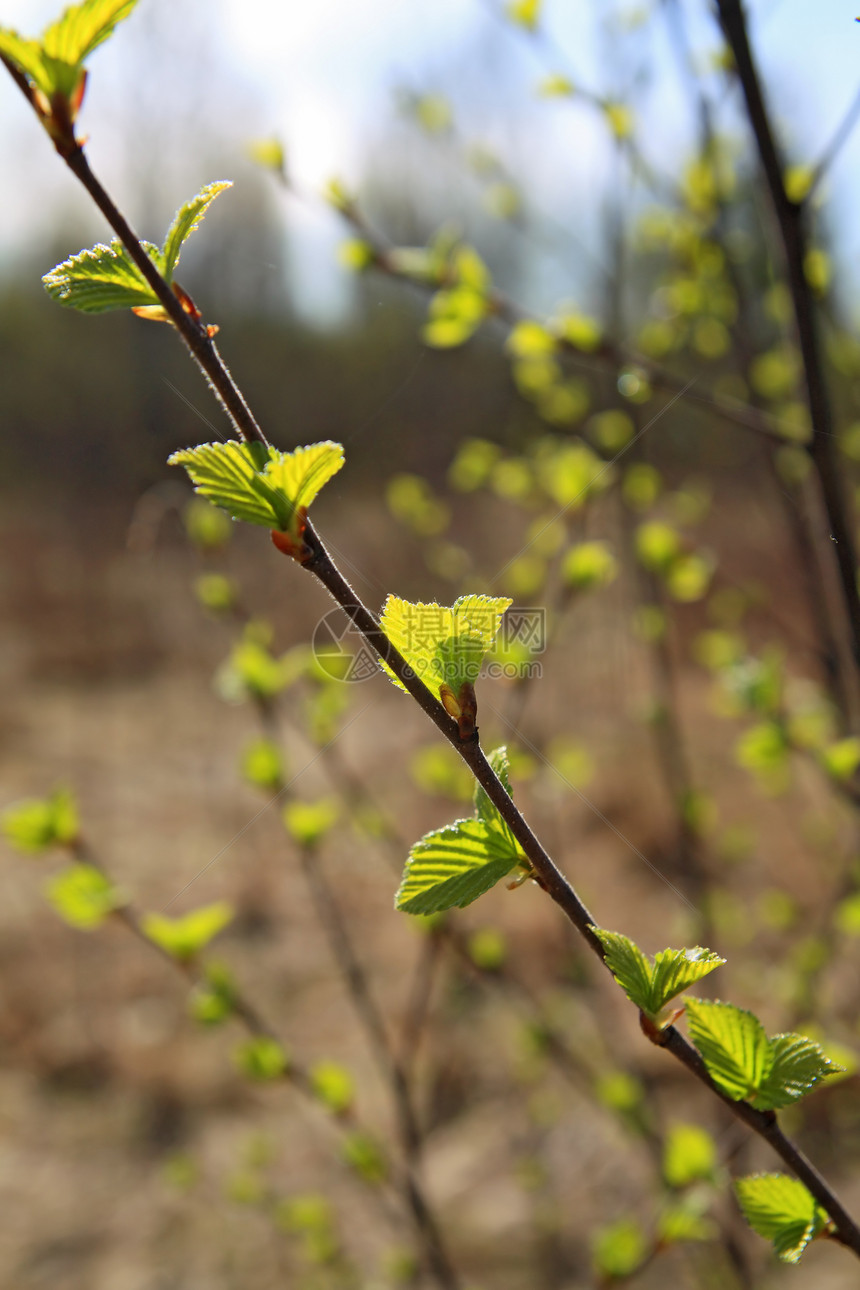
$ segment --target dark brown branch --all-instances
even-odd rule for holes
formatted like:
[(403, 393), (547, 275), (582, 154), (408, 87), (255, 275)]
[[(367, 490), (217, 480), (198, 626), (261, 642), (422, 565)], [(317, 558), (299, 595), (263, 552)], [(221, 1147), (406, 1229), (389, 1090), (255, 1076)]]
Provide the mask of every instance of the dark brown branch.
[(805, 273), (808, 244), (804, 204), (790, 200), (784, 186), (784, 161), (774, 134), (749, 41), (741, 0), (717, 0), (721, 25), (732, 52), (780, 236), (803, 366), (805, 393), (812, 423), (812, 435), (808, 450), (817, 474), (835, 551), (846, 615), (851, 633), (855, 663), (860, 669), (860, 594), (858, 590), (854, 524), (845, 499), (836, 456), (832, 412), (822, 358), (814, 299)]

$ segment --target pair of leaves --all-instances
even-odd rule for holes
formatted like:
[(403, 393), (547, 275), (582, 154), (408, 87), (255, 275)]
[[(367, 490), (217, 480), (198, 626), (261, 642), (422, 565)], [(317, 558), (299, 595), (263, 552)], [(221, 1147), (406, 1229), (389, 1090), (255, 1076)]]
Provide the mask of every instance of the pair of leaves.
[[(124, 246), (116, 238), (109, 246), (101, 244), (81, 252), (58, 265), (42, 279), (48, 294), (62, 305), (93, 314), (124, 308), (160, 309), (159, 300)], [(199, 226), (210, 205), (221, 192), (232, 186), (230, 181), (216, 181), (205, 186), (178, 210), (160, 248), (149, 242), (141, 242), (142, 247), (166, 282), (171, 282), (183, 245)]]
[(182, 962), (188, 962), (197, 956), (202, 949), (232, 921), (234, 914), (232, 907), (226, 902), (216, 902), (175, 918), (153, 912), (142, 915), (141, 928), (145, 935), (166, 953)]
[(671, 1023), (672, 1015), (664, 1012), (668, 1004), (691, 985), (725, 962), (723, 958), (709, 950), (699, 947), (662, 950), (652, 960), (633, 942), (623, 934), (592, 927), (603, 947), (605, 962), (618, 983), (631, 1000), (650, 1021), (661, 1028)]
[(79, 816), (75, 799), (67, 789), (58, 788), (48, 799), (28, 799), (8, 808), (0, 818), (0, 830), (12, 848), (25, 853), (38, 854), (56, 846), (70, 846), (76, 841), (79, 831)]
[(68, 8), (59, 19), (46, 28), (39, 39), (24, 38), (12, 29), (0, 28), (0, 51), (50, 102), (56, 94), (68, 97), (74, 94), (79, 84), (85, 59), (111, 35), (117, 24), (131, 14), (138, 0), (85, 0), (80, 4)]
[[(464, 908), (517, 868), (526, 868), (524, 855), (512, 833), (480, 784), (475, 791), (475, 818), (459, 820), (425, 835), (411, 848), (400, 887), (395, 898), (395, 907), (404, 912), (423, 915), (433, 914), (455, 907)], [(490, 754), (488, 759), (510, 795), (507, 749), (503, 746)]]
[(342, 445), (327, 441), (296, 449), (289, 453), (261, 445), (229, 441), (221, 443), (211, 443), (175, 452), (169, 459), (169, 464), (184, 466), (197, 492), (228, 512), (233, 518), (282, 532), (294, 531), (298, 518), (309, 506), (322, 488), (344, 464), (344, 454)]
[(738, 1201), (745, 1218), (754, 1231), (771, 1242), (778, 1257), (786, 1263), (796, 1263), (809, 1243), (826, 1227), (830, 1220), (804, 1185), (798, 1180), (779, 1173), (762, 1173), (739, 1179), (734, 1184)]
[(687, 1004), (687, 1017), (691, 1036), (702, 1056), (713, 1080), (722, 1091), (735, 1100), (748, 1100), (757, 1110), (770, 1110), (788, 1106), (801, 1098), (823, 1079), (844, 1069), (829, 1058), (818, 1044), (805, 1036), (789, 1033), (768, 1037), (760, 1021), (752, 1013), (725, 1002), (690, 999)]
[[(474, 595), (460, 597), (450, 608), (436, 604), (412, 603), (390, 595), (384, 607), (380, 624), (387, 637), (402, 655), (418, 678), (437, 696), (440, 685), (446, 684), (456, 693), (465, 682), (475, 684), (484, 656), (494, 642), (504, 613), (512, 603), (511, 599)], [(405, 688), (383, 662), (386, 671), (398, 688)]]

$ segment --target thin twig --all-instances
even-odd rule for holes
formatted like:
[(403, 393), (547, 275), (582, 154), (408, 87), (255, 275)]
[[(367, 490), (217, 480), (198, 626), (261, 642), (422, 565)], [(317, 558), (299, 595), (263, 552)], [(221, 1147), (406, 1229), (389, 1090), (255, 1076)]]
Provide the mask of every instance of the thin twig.
[[(393, 645), (337, 567), (309, 520), (304, 535), (306, 552), (301, 564), (317, 577), (349, 617), (378, 658), (386, 664), (467, 765), (513, 833), (529, 863), (533, 877), (561, 909), (605, 967), (603, 946), (594, 930), (594, 918), (521, 815), (484, 754), (477, 737), (461, 742), (458, 726)], [(672, 1025), (660, 1033), (658, 1041), (743, 1122), (766, 1141), (809, 1190), (834, 1223), (832, 1236), (860, 1256), (860, 1228), (847, 1212), (835, 1192), (793, 1142), (784, 1135), (773, 1112), (759, 1112), (746, 1102), (734, 1102), (715, 1085), (697, 1049)], [(213, 345), (193, 348), (188, 336), (191, 319), (181, 310), (175, 324), (218, 392), (227, 391), (238, 412), (247, 407)], [(147, 256), (124, 219), (87, 166), (71, 167), (91, 193), (101, 195), (100, 207), (134, 258)], [(244, 438), (265, 442), (250, 412), (246, 418), (236, 418), (237, 428)], [(740, 13), (736, 0), (719, 0), (721, 10)], [(168, 284), (162, 280), (158, 298), (170, 294)], [(860, 644), (860, 603), (858, 599), (858, 640)], [(195, 323), (190, 333), (197, 339), (199, 330)], [(158, 273), (150, 260), (152, 274)]]

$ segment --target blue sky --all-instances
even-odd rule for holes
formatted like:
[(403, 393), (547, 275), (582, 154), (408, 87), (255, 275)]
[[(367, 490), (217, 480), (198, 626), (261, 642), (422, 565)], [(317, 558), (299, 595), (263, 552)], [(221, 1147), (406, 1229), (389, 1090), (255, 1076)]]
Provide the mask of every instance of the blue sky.
[[(432, 90), (441, 80), (446, 83), (463, 137), (509, 151), (538, 208), (576, 215), (579, 233), (595, 257), (601, 253), (601, 201), (615, 179), (604, 125), (588, 108), (536, 99), (533, 87), (556, 57), (539, 54), (527, 37), (493, 18), (499, 0), (318, 0), (302, 4), (271, 0), (205, 0), (204, 6), (171, 0), (141, 0), (136, 12), (92, 61), (92, 80), (82, 124), (91, 137), (92, 161), (130, 203), (136, 193), (134, 167), (158, 165), (163, 172), (165, 217), (203, 178), (243, 177), (242, 143), (255, 135), (278, 133), (286, 140), (295, 179), (310, 192), (336, 174), (356, 184), (369, 157), (377, 170), (386, 161), (372, 150), (396, 115), (393, 99), (397, 85)], [(860, 24), (854, 24), (855, 8), (841, 0), (757, 0), (749, 5), (754, 41), (784, 136), (798, 160), (813, 160), (831, 135), (860, 84)], [(595, 90), (624, 94), (636, 69), (650, 67), (651, 85), (640, 94), (642, 148), (657, 162), (676, 169), (693, 137), (693, 115), (679, 85), (659, 6), (649, 24), (607, 37), (606, 14), (648, 9), (635, 3), (612, 5), (594, 0), (544, 0), (545, 25), (552, 44), (575, 79)], [(0, 175), (5, 198), (0, 207), (0, 267), (25, 249), (33, 233), (56, 227), (58, 202), (64, 216), (99, 238), (105, 234), (32, 121), (13, 85), (0, 77)], [(287, 205), (283, 214), (289, 225), (297, 293), (324, 315), (338, 310), (340, 271), (333, 262), (340, 230), (326, 211)], [(857, 217), (860, 127), (837, 161), (825, 191), (852, 286), (860, 247)], [(182, 152), (183, 124), (205, 116), (221, 146), (214, 173), (198, 174), (200, 161)], [(0, 23), (35, 32), (58, 12), (55, 0), (0, 0)], [(707, 0), (681, 0), (696, 53), (705, 59), (718, 41)], [(160, 153), (153, 137), (135, 141), (141, 108), (158, 113), (154, 134), (167, 135)], [(498, 78), (476, 96), (469, 72), (470, 63), (490, 62)], [(744, 126), (722, 93), (726, 120), (743, 140)]]

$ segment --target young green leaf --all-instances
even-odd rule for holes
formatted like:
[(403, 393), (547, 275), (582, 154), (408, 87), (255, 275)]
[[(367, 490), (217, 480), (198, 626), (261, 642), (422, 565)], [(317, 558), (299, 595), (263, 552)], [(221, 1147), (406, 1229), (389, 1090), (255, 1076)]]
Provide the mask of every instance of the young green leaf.
[(236, 1064), (241, 1072), (249, 1078), (258, 1081), (268, 1081), (280, 1078), (289, 1070), (289, 1055), (278, 1041), (268, 1036), (259, 1035), (240, 1044), (233, 1054)]
[(415, 914), (430, 914), (454, 907), (464, 908), (510, 873), (522, 861), (522, 854), (511, 837), (478, 819), (460, 820), (427, 834), (411, 848), (401, 884), (395, 898), (395, 907), (400, 911)]
[(652, 968), (651, 962), (641, 949), (631, 940), (622, 934), (594, 927), (594, 931), (604, 948), (604, 958), (607, 966), (630, 1000), (644, 1012), (649, 1011)]
[[(109, 245), (98, 244), (91, 249), (84, 250), (61, 263), (41, 279), (50, 297), (62, 305), (93, 314), (123, 308), (158, 305), (158, 299), (125, 249), (117, 239)], [(142, 246), (160, 272), (163, 268), (160, 250), (151, 243), (143, 242)]]
[(759, 1235), (772, 1242), (776, 1253), (781, 1260), (788, 1263), (797, 1263), (806, 1247), (828, 1222), (828, 1217), (802, 1183), (798, 1180), (779, 1173), (761, 1173), (736, 1180), (734, 1185), (739, 1204), (748, 1223)]
[(829, 1075), (840, 1073), (843, 1068), (828, 1058), (819, 1045), (806, 1037), (795, 1034), (780, 1034), (768, 1039), (761, 1024), (753, 1014), (728, 1003), (690, 999), (687, 1004), (687, 1014), (691, 1035), (715, 1083), (729, 1096), (737, 1100), (749, 1100), (758, 1110), (768, 1110), (786, 1106), (798, 1100)]
[(220, 193), (232, 186), (232, 181), (215, 181), (205, 186), (191, 199), (179, 208), (166, 235), (161, 254), (164, 276), (169, 283), (179, 259), (182, 246), (191, 235), (198, 228), (211, 204)]
[(542, 0), (508, 0), (505, 11), (507, 15), (513, 22), (529, 31), (535, 31), (538, 25)]
[[(381, 627), (418, 677), (434, 694), (438, 694), (440, 684), (445, 683), (456, 692), (465, 681), (475, 684), (484, 656), (493, 643), (503, 614), (513, 601), (509, 599), (475, 595), (460, 597), (450, 609), (437, 604), (411, 603), (389, 594), (381, 618)], [(384, 663), (383, 665), (391, 680), (401, 689), (405, 688)]]
[(343, 1115), (351, 1108), (355, 1095), (355, 1084), (352, 1076), (346, 1068), (332, 1061), (321, 1061), (314, 1066), (310, 1073), (311, 1086), (315, 1095), (326, 1108), (336, 1115)]
[(686, 1012), (691, 1036), (717, 1086), (730, 1097), (736, 1100), (746, 1099), (757, 1092), (771, 1068), (773, 1059), (765, 1030), (756, 1016), (750, 1012), (721, 1001), (707, 1001), (694, 998), (687, 1001)]
[(771, 1037), (769, 1043), (772, 1057), (772, 1065), (756, 1096), (751, 1099), (753, 1106), (760, 1110), (775, 1109), (789, 1105), (802, 1097), (824, 1078), (841, 1072), (844, 1068), (829, 1058), (818, 1043), (800, 1034), (785, 1033)]
[(125, 895), (110, 882), (102, 872), (90, 864), (76, 863), (69, 866), (46, 884), (46, 894), (50, 903), (62, 919), (72, 926), (82, 930), (92, 930), (100, 926), (111, 912), (126, 903)]
[(663, 1176), (668, 1186), (675, 1189), (685, 1188), (696, 1182), (714, 1180), (718, 1162), (715, 1142), (707, 1131), (695, 1124), (677, 1123), (671, 1126), (665, 1140), (662, 1166)]
[(84, 0), (84, 2), (67, 8), (60, 18), (45, 30), (42, 37), (42, 44), (46, 54), (51, 58), (70, 64), (82, 64), (89, 54), (109, 37), (119, 22), (129, 16), (138, 0)]
[(633, 1218), (623, 1218), (598, 1229), (593, 1238), (592, 1258), (595, 1271), (606, 1280), (625, 1279), (633, 1275), (647, 1257), (648, 1249), (645, 1235), (640, 1224)]
[(206, 1026), (215, 1026), (224, 1022), (233, 1012), (237, 995), (236, 987), (232, 974), (224, 964), (215, 961), (205, 964), (203, 978), (194, 988), (189, 999), (189, 1010), (193, 1018), (200, 1024)]
[(337, 822), (338, 814), (337, 802), (329, 797), (314, 802), (292, 801), (287, 803), (283, 809), (282, 816), (287, 831), (301, 847), (310, 849), (315, 848)]
[(0, 829), (10, 845), (18, 851), (34, 854), (43, 852), (54, 846), (67, 846), (78, 838), (79, 820), (76, 801), (67, 789), (59, 788), (48, 798), (25, 800), (7, 809), (0, 818)]
[(327, 441), (296, 449), (289, 454), (270, 447), (266, 449), (233, 441), (201, 445), (172, 453), (168, 464), (184, 466), (197, 492), (228, 512), (233, 518), (283, 532), (295, 533), (301, 516), (325, 484), (344, 464), (343, 446)]
[(594, 931), (603, 945), (606, 964), (633, 1003), (653, 1022), (659, 1026), (669, 1022), (660, 1016), (667, 1004), (691, 985), (725, 962), (723, 958), (711, 951), (700, 947), (662, 950), (652, 962), (629, 938), (621, 934), (594, 927)]
[(80, 80), (83, 63), (90, 53), (109, 37), (118, 23), (132, 12), (138, 0), (85, 0), (80, 4), (67, 8), (60, 18), (45, 29), (40, 39), (25, 39), (10, 29), (0, 29), (0, 50), (49, 100), (57, 93), (67, 96), (74, 94)]
[(346, 1136), (342, 1145), (343, 1160), (367, 1183), (377, 1185), (385, 1180), (389, 1172), (389, 1165), (381, 1145), (367, 1134), (360, 1131), (354, 1131)]
[(141, 920), (141, 927), (145, 935), (168, 954), (181, 961), (187, 961), (195, 957), (219, 933), (228, 925), (234, 916), (232, 907), (227, 902), (218, 902), (173, 918), (154, 912), (145, 914)]
[(25, 38), (12, 29), (0, 27), (0, 54), (6, 58), (22, 73), (49, 97), (53, 87), (50, 73), (45, 63), (41, 43), (37, 40)]
[(243, 750), (240, 764), (243, 778), (256, 787), (275, 791), (283, 785), (285, 777), (285, 767), (283, 755), (279, 746), (267, 737), (258, 737)]
[[(487, 824), (504, 827), (503, 822), (499, 813), (482, 786), (476, 782), (474, 793), (474, 800), (475, 812), (477, 818)], [(509, 775), (509, 761), (507, 747), (503, 745), (489, 752), (487, 759), (509, 796), (513, 796)]]

